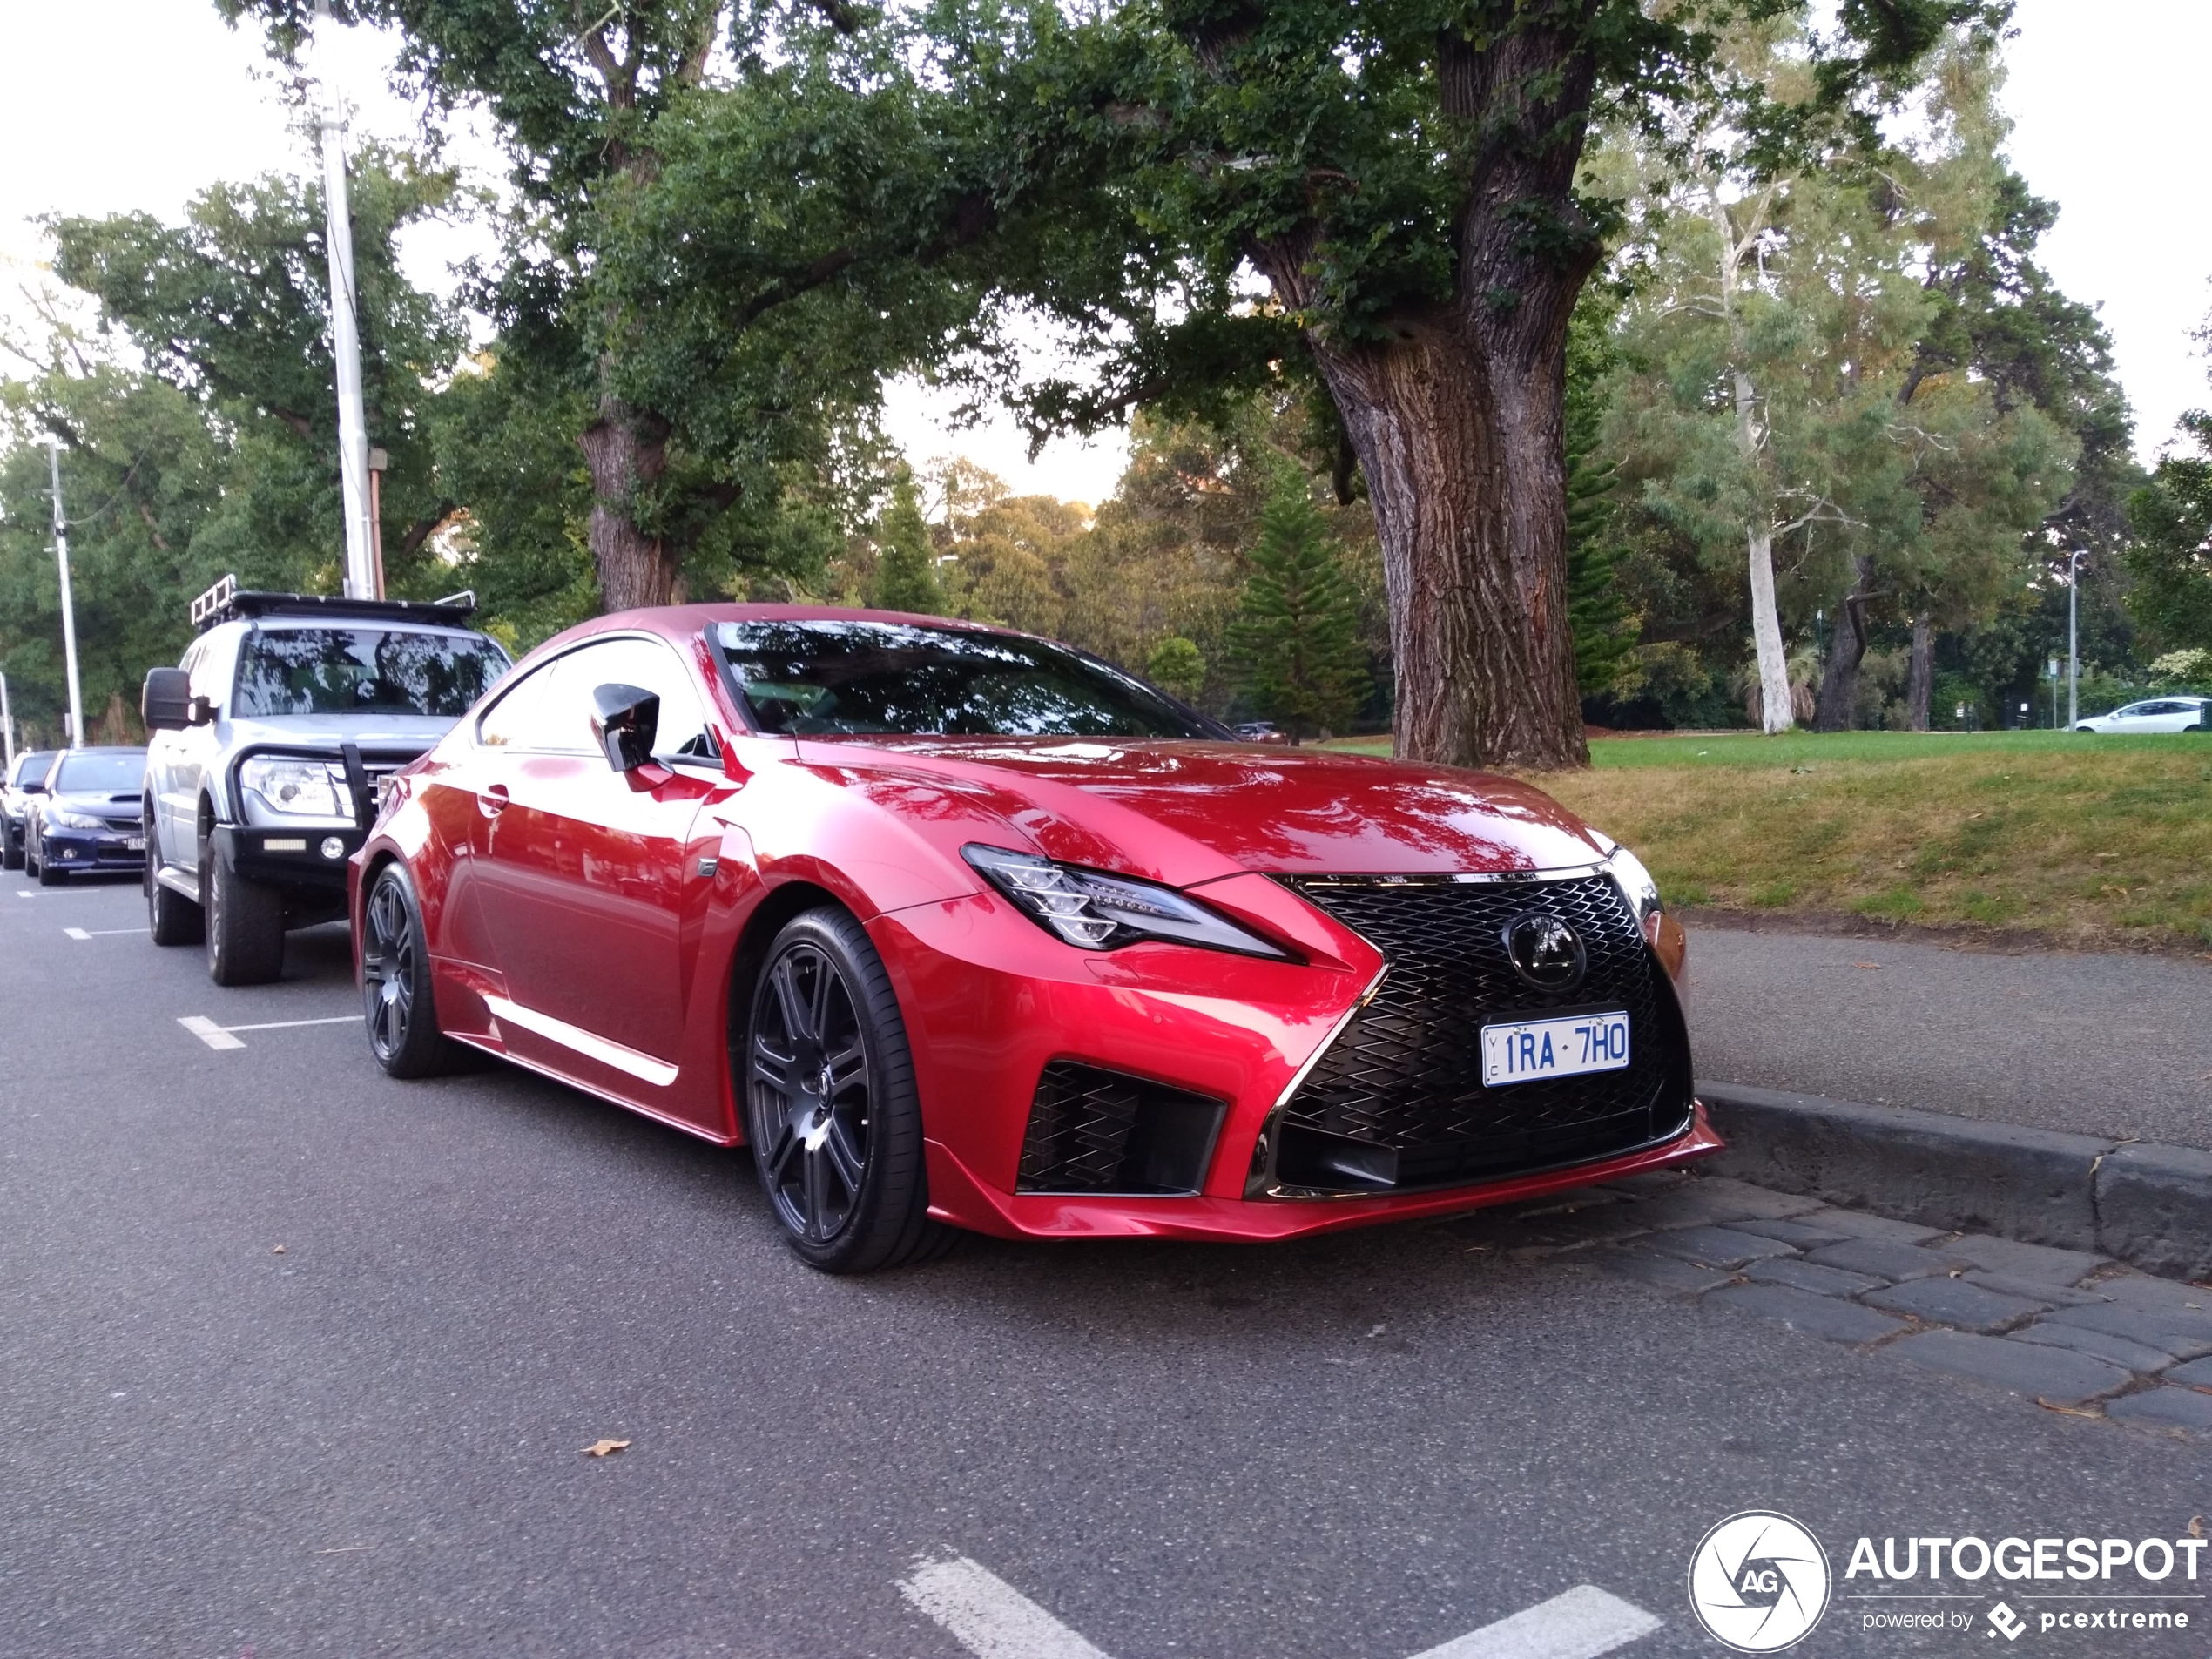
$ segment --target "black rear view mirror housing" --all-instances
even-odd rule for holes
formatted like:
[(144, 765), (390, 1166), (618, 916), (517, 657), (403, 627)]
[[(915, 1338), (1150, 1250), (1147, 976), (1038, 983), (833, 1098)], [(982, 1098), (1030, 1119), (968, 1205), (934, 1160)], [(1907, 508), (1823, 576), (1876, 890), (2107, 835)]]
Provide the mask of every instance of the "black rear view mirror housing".
[(619, 682), (597, 685), (593, 693), (595, 712), (592, 723), (594, 733), (612, 770), (626, 774), (651, 763), (658, 732), (658, 697), (645, 689)]

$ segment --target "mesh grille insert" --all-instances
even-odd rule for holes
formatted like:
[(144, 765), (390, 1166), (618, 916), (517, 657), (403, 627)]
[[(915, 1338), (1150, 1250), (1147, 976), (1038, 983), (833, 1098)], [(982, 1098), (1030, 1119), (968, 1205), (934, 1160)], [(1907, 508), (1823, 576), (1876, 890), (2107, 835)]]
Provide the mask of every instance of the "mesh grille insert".
[(1045, 1065), (1036, 1090), (1022, 1150), (1016, 1191), (1026, 1193), (1193, 1194), (1203, 1185), (1206, 1165), (1226, 1109), (1224, 1102), (1121, 1073), (1064, 1060)]
[[(1389, 1147), (1397, 1152), (1399, 1188), (1450, 1184), (1606, 1157), (1676, 1133), (1687, 1123), (1691, 1102), (1688, 1047), (1678, 1009), (1626, 901), (1608, 875), (1518, 883), (1293, 878), (1288, 885), (1375, 945), (1390, 964), (1381, 988), (1303, 1082), (1281, 1120), (1291, 1138), (1302, 1130)], [(1632, 1063), (1620, 1071), (1487, 1088), (1481, 1083), (1480, 1028), (1487, 1022), (1597, 1008), (1623, 1008), (1630, 1017)], [(1559, 916), (1580, 934), (1588, 955), (1586, 978), (1561, 995), (1532, 991), (1514, 972), (1501, 935), (1513, 919), (1532, 912)]]

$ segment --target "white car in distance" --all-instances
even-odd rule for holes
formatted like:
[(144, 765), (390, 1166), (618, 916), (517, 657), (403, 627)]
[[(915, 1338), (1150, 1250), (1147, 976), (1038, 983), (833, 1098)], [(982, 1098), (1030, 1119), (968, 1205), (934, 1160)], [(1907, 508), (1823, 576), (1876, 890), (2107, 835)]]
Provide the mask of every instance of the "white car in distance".
[(2077, 732), (2122, 734), (2203, 732), (2212, 725), (2212, 698), (2195, 696), (2176, 696), (2135, 702), (2103, 715), (2080, 719), (2073, 729)]

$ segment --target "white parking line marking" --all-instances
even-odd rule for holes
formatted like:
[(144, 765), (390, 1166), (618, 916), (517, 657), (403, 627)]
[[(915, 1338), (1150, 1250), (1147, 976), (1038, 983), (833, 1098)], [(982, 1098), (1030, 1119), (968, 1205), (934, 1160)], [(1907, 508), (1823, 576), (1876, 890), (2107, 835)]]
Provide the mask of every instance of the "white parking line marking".
[(1661, 1619), (1594, 1586), (1584, 1585), (1416, 1656), (1414, 1659), (1592, 1659), (1659, 1629)]
[(77, 941), (89, 941), (92, 936), (90, 932), (78, 927), (65, 927), (64, 931), (66, 936)]
[(211, 1049), (220, 1050), (243, 1049), (246, 1045), (206, 1016), (179, 1016), (178, 1022)]
[[(897, 1587), (909, 1602), (949, 1633), (979, 1659), (1109, 1659), (1107, 1655), (975, 1561), (964, 1556), (918, 1565)], [(1594, 1659), (1661, 1629), (1661, 1619), (1595, 1586), (1584, 1585), (1418, 1655), (1413, 1659)]]
[(66, 936), (78, 941), (87, 941), (97, 937), (133, 934), (145, 934), (150, 930), (146, 927), (99, 930), (87, 930), (72, 927), (69, 927), (63, 929)]
[(180, 1016), (178, 1022), (211, 1048), (220, 1050), (240, 1049), (246, 1046), (233, 1034), (356, 1022), (361, 1015), (350, 1015), (320, 1018), (222, 1026), (204, 1016)]
[(1105, 1654), (979, 1564), (963, 1556), (921, 1565), (897, 1586), (907, 1601), (945, 1629), (979, 1659), (1109, 1659)]

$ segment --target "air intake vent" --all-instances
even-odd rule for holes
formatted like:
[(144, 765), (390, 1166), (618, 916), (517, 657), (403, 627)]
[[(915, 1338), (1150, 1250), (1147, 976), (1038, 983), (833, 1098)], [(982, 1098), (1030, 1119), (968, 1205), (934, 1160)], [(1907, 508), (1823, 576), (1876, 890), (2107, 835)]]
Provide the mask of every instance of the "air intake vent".
[(1121, 1073), (1062, 1060), (1045, 1066), (1036, 1090), (1022, 1157), (1016, 1190), (1022, 1193), (1188, 1196), (1199, 1191), (1226, 1109), (1224, 1102)]

